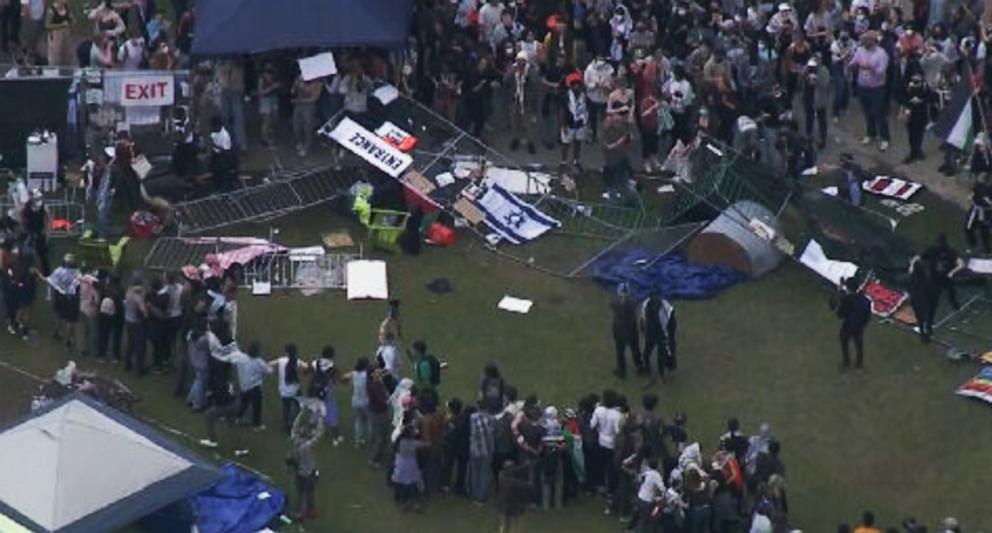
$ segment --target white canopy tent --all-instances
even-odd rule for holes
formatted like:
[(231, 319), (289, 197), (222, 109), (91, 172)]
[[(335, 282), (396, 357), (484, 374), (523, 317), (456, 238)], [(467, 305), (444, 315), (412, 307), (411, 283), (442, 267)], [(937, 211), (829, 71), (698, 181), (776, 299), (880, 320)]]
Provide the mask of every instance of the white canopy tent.
[(31, 531), (56, 532), (86, 532), (107, 531), (133, 522), (159, 509), (209, 487), (221, 477), (217, 470), (167, 439), (149, 426), (110, 408), (85, 395), (77, 394), (66, 397), (0, 431), (0, 531), (18, 531), (17, 525)]

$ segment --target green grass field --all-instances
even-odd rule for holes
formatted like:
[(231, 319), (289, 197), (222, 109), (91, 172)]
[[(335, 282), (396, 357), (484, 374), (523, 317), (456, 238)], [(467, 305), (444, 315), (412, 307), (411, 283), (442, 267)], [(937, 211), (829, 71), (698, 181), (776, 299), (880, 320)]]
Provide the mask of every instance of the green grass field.
[[(970, 531), (992, 527), (985, 489), (988, 450), (992, 442), (988, 405), (955, 397), (952, 390), (976, 371), (972, 364), (950, 365), (937, 347), (925, 346), (901, 329), (875, 322), (866, 338), (867, 371), (839, 375), (835, 320), (826, 305), (830, 290), (812, 274), (789, 262), (764, 279), (741, 284), (709, 302), (677, 302), (680, 315), (680, 368), (673, 378), (652, 388), (661, 396), (663, 413), (688, 412), (690, 433), (711, 453), (727, 416), (738, 416), (748, 431), (767, 421), (783, 444), (793, 523), (807, 531), (827, 531), (840, 521), (854, 521), (864, 508), (873, 508), (884, 524), (896, 524), (909, 514), (931, 523), (945, 515), (956, 515)], [(589, 280), (566, 280), (543, 274), (479, 249), (479, 244), (466, 235), (453, 249), (428, 249), (419, 258), (389, 257), (390, 291), (403, 301), (404, 329), (409, 340), (423, 338), (450, 363), (441, 388), (445, 397), (473, 398), (482, 366), (493, 360), (519, 389), (560, 407), (573, 404), (583, 393), (618, 387), (637, 403), (644, 390), (642, 380), (619, 381), (610, 376), (613, 354), (608, 332), (607, 293)], [(496, 512), (452, 497), (435, 497), (421, 515), (402, 515), (394, 506), (382, 472), (368, 468), (365, 454), (349, 447), (333, 448), (328, 441), (321, 450), (320, 521), (306, 526), (308, 531), (443, 531), (496, 530)], [(287, 342), (295, 342), (309, 355), (326, 343), (335, 344), (343, 367), (372, 351), (375, 329), (386, 308), (384, 303), (347, 302), (342, 291), (308, 297), (287, 293), (241, 299), (240, 329), (243, 341), (258, 339), (272, 356)], [(140, 382), (124, 376), (145, 397), (136, 412), (200, 439), (204, 421), (171, 396), (172, 377), (149, 377)], [(42, 300), (36, 306), (41, 334), (27, 343), (2, 336), (0, 358), (16, 366), (46, 377), (67, 359), (63, 350), (48, 340), (50, 314)], [(251, 435), (251, 454), (244, 463), (270, 476), (279, 486), (290, 487), (283, 463), (287, 444), (277, 430), (279, 413), (275, 384), (267, 383), (265, 413), (269, 431)], [(529, 512), (520, 523), (523, 531), (608, 531), (619, 526), (603, 515), (601, 502), (585, 499), (558, 513)], [(322, 206), (280, 221), (282, 243), (316, 243), (320, 232), (341, 227), (342, 222)], [(0, 367), (0, 415), (5, 421), (26, 410), (32, 380)], [(928, 212), (908, 220), (901, 228), (915, 237), (956, 227), (959, 214), (944, 203), (927, 197)], [(535, 300), (533, 311), (525, 316), (497, 311), (495, 304), (504, 293)], [(455, 290), (443, 296), (430, 293), (424, 285), (436, 277), (449, 277)], [(137, 265), (148, 245), (140, 242), (129, 249), (128, 262)], [(224, 233), (266, 235), (268, 227), (245, 227)], [(119, 374), (118, 366), (97, 365), (98, 371)], [(338, 390), (339, 405), (346, 406), (349, 390)], [(222, 446), (218, 460), (231, 457), (231, 449)], [(348, 408), (343, 406), (343, 427), (348, 429)]]

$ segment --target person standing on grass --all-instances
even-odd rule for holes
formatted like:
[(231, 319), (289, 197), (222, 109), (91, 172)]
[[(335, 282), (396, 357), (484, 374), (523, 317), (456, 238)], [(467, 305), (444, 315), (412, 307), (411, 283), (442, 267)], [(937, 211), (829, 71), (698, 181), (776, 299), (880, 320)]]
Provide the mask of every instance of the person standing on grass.
[(385, 370), (398, 380), (400, 377), (400, 372), (401, 358), (399, 350), (395, 343), (395, 339), (394, 335), (391, 331), (387, 331), (382, 334), (382, 339), (376, 353), (376, 359), (377, 367)]
[(849, 350), (849, 345), (853, 342), (856, 354), (855, 369), (861, 369), (863, 364), (863, 337), (865, 329), (870, 321), (871, 315), (871, 304), (868, 298), (860, 291), (858, 283), (854, 278), (846, 278), (840, 286), (842, 293), (839, 303), (835, 303), (835, 313), (841, 321), (839, 336), (842, 354), (842, 371), (849, 368), (851, 364)]
[(479, 402), (479, 409), (470, 416), (469, 472), (468, 477), (470, 498), (477, 504), (483, 504), (488, 501), (493, 471), (492, 467), (495, 447), (495, 419), (492, 414), (491, 404), (485, 400)]
[(302, 369), (307, 365), (299, 360), (296, 344), (287, 344), (284, 348), (284, 355), (268, 362), (269, 367), (277, 370), (278, 380), (278, 387), (282, 408), (282, 426), (285, 433), (289, 435), (294, 420), (299, 410), (300, 376)]
[(351, 400), (353, 423), (353, 443), (356, 448), (364, 446), (371, 437), (371, 424), (370, 401), (368, 391), (369, 382), (371, 378), (370, 373), (370, 364), (367, 357), (360, 357), (356, 362), (354, 370), (346, 374), (343, 379), (351, 384), (352, 389)]
[[(463, 402), (458, 398), (453, 398), (447, 402), (447, 431), (445, 437), (444, 463), (442, 473), (442, 484), (446, 490), (453, 490), (455, 494), (466, 495), (466, 481), (468, 465), (470, 457), (471, 435), (470, 421), (471, 413), (464, 409)], [(452, 486), (452, 476), (455, 480)]]
[(164, 372), (169, 361), (170, 354), (168, 350), (167, 341), (168, 316), (167, 311), (169, 298), (167, 294), (163, 292), (164, 286), (160, 278), (154, 278), (151, 283), (150, 289), (146, 296), (146, 306), (148, 313), (146, 324), (147, 335), (152, 345), (153, 353), (153, 372), (157, 374)]
[(964, 269), (966, 265), (957, 252), (949, 244), (946, 234), (940, 233), (932, 245), (911, 260), (911, 266), (915, 263), (922, 261), (927, 267), (933, 287), (933, 312), (935, 313), (939, 306), (940, 294), (946, 290), (951, 305), (955, 310), (959, 310), (961, 306), (958, 300), (954, 284), (954, 276)]
[[(247, 455), (248, 449), (242, 444), (242, 437), (236, 422), (240, 406), (234, 385), (231, 379), (231, 364), (215, 357), (210, 356), (207, 360), (209, 368), (208, 373), (208, 388), (212, 404), (205, 416), (207, 437), (199, 441), (200, 445), (207, 448), (215, 449), (219, 446), (216, 428), (217, 420), (225, 420), (231, 430), (232, 442), (234, 446), (234, 455), (239, 456)], [(237, 349), (229, 334), (221, 328), (216, 332), (207, 333), (217, 338), (210, 339), (209, 344), (226, 351), (233, 351)], [(208, 353), (214, 352), (214, 348), (208, 348)]]
[(306, 408), (301, 410), (293, 423), (290, 435), (291, 449), (287, 462), (293, 471), (295, 484), (299, 501), (299, 510), (295, 517), (298, 522), (316, 519), (318, 515), (315, 503), (315, 491), (319, 476), (314, 449), (323, 434), (324, 428), (323, 419), (315, 409)]
[(643, 356), (646, 375), (651, 375), (651, 352), (658, 351), (656, 356), (659, 375), (663, 381), (666, 367), (674, 369), (674, 355), (670, 352), (670, 348), (673, 344), (668, 338), (669, 327), (674, 323), (674, 309), (669, 302), (663, 299), (660, 290), (656, 287), (650, 291), (648, 298), (641, 302), (639, 316), (640, 328), (644, 335), (645, 342)]
[(916, 319), (916, 329), (923, 343), (928, 343), (932, 334), (935, 308), (935, 285), (930, 278), (930, 274), (922, 261), (911, 262), (909, 273), (909, 288), (910, 303)]
[(419, 439), (414, 426), (410, 425), (404, 425), (395, 445), (395, 460), (393, 470), (390, 478), (394, 487), (395, 500), (403, 512), (421, 512), (420, 497), (420, 488), (423, 484), (423, 476), (417, 460), (418, 450), (426, 444)]
[(611, 303), (612, 319), (612, 333), (615, 349), (616, 364), (614, 374), (624, 380), (626, 376), (626, 357), (625, 352), (629, 348), (638, 374), (645, 374), (645, 367), (639, 347), (639, 335), (637, 325), (637, 304), (630, 292), (630, 286), (626, 283), (620, 283), (616, 294)]
[[(252, 412), (252, 429), (257, 432), (265, 429), (262, 419), (262, 409), (263, 401), (262, 386), (265, 375), (271, 372), (263, 357), (260, 345), (256, 342), (251, 342), (247, 349), (247, 353), (242, 353), (239, 349), (232, 352), (226, 361), (235, 364), (237, 370), (240, 398), (240, 407), (236, 418), (241, 421), (250, 407)], [(211, 356), (218, 357), (218, 354), (211, 352)]]
[(125, 326), (127, 333), (127, 347), (125, 361), (125, 371), (135, 371), (139, 377), (144, 376), (146, 372), (145, 363), (146, 346), (145, 323), (148, 311), (145, 299), (145, 292), (142, 275), (137, 272), (132, 275), (131, 285), (126, 292), (124, 302), (124, 312)]
[(387, 315), (380, 324), (377, 333), (377, 339), (381, 344), (389, 334), (395, 340), (403, 338), (402, 331), (402, 322), (400, 316), (400, 300), (394, 299), (389, 301), (388, 306)]
[(324, 411), (323, 423), (325, 428), (329, 433), (333, 446), (337, 448), (344, 440), (338, 426), (338, 410), (333, 390), (338, 380), (337, 369), (335, 365), (336, 352), (332, 346), (325, 346), (319, 357), (310, 363), (311, 378), (308, 396), (319, 399), (323, 403)]
[(529, 464), (516, 464), (507, 460), (503, 465), (499, 477), (499, 502), (500, 520), (499, 533), (510, 533), (512, 525), (515, 519), (524, 514), (527, 504), (533, 501), (533, 486), (531, 482)]
[(54, 311), (57, 318), (57, 323), (54, 335), (55, 339), (64, 342), (67, 350), (72, 353), (75, 348), (76, 324), (79, 320), (80, 308), (80, 293), (81, 274), (75, 263), (75, 257), (71, 254), (65, 254), (62, 264), (46, 277), (39, 273), (39, 278), (48, 283), (48, 291), (54, 291), (53, 298)]
[(186, 351), (190, 367), (193, 373), (193, 380), (185, 400), (196, 413), (205, 409), (209, 382), (209, 368), (210, 348), (207, 336), (207, 323), (205, 319), (200, 319), (194, 323), (186, 339), (187, 346)]
[(384, 382), (389, 376), (381, 370), (369, 370), (368, 375), (366, 392), (368, 397), (369, 424), (370, 432), (369, 436), (371, 452), (369, 465), (379, 469), (387, 458), (390, 426), (388, 392)]

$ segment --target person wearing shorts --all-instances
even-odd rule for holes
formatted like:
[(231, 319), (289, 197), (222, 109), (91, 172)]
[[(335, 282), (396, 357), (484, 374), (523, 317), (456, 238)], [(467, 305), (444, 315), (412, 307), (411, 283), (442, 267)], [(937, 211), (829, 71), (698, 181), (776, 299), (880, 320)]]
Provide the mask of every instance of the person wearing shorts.
[(577, 72), (573, 72), (564, 78), (569, 89), (564, 95), (561, 107), (562, 111), (561, 132), (562, 154), (561, 162), (562, 166), (567, 165), (570, 149), (572, 154), (572, 165), (581, 172), (581, 147), (586, 138), (586, 130), (588, 122), (588, 105), (582, 81), (582, 76)]

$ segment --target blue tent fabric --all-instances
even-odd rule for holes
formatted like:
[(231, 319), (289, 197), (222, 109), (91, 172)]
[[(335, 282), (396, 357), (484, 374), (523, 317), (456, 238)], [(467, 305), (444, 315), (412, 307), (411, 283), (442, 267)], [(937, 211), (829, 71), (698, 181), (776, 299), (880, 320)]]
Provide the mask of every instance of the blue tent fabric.
[(282, 0), (275, 2), (268, 0), (198, 0), (192, 54), (202, 56), (218, 56), (248, 54), (281, 49), (337, 47), (342, 46), (371, 46), (389, 48), (405, 46), (409, 31), (413, 0)]
[(659, 287), (666, 298), (675, 299), (706, 299), (714, 297), (720, 292), (744, 280), (744, 275), (731, 269), (720, 266), (689, 264), (683, 255), (671, 254), (658, 258), (658, 254), (644, 249), (625, 249), (608, 252), (596, 259), (590, 266), (594, 279), (613, 290), (622, 282), (628, 283), (634, 295), (639, 299), (645, 298), (652, 287)]
[[(257, 477), (238, 468), (229, 463), (222, 466), (222, 480), (208, 490), (192, 498), (191, 503), (199, 533), (254, 533), (264, 528), (282, 513), (286, 500), (285, 493), (267, 484)], [(260, 498), (264, 493), (269, 496)]]

